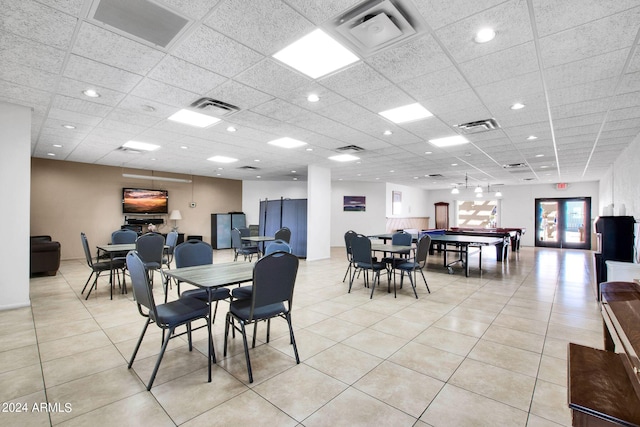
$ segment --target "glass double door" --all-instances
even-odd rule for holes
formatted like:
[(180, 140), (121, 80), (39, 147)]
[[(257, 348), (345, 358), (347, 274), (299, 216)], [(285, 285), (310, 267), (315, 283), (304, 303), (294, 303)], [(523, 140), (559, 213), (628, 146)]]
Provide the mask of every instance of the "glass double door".
[(569, 198), (535, 199), (536, 219), (536, 227), (535, 246), (564, 248), (591, 249), (591, 219), (590, 215), (591, 207), (591, 198)]

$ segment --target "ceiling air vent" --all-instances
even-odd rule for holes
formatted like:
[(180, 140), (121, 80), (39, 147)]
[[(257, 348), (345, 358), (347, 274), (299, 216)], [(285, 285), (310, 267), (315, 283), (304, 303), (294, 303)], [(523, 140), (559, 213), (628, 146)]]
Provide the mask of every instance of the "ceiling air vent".
[(259, 170), (259, 168), (252, 166), (242, 166), (237, 168), (237, 169), (242, 170), (255, 171)]
[(363, 56), (368, 56), (380, 50), (410, 38), (424, 31), (427, 27), (426, 23), (410, 0), (369, 0), (353, 8), (347, 12), (329, 21), (324, 27), (331, 34), (342, 41), (355, 52)]
[(239, 108), (233, 105), (217, 100), (210, 98), (204, 97), (197, 100), (191, 104), (191, 107), (197, 109), (202, 110), (207, 113), (219, 118), (226, 117), (240, 110)]
[(144, 0), (129, 1), (117, 0), (94, 0), (88, 16), (98, 23), (106, 26), (124, 36), (132, 37), (137, 40), (153, 46), (169, 49), (172, 42), (187, 29), (189, 20), (152, 1)]
[(345, 146), (337, 148), (336, 147), (336, 151), (343, 153), (355, 153), (364, 151), (365, 150), (361, 147), (354, 145), (347, 145), (349, 146)]
[(454, 126), (460, 129), (463, 134), (472, 134), (490, 131), (495, 130), (500, 128), (500, 126), (494, 118), (459, 124)]
[(123, 152), (129, 154), (141, 154), (142, 152), (142, 151), (126, 147), (122, 146), (121, 146), (116, 149), (116, 151), (118, 151)]
[(427, 177), (434, 178), (443, 178), (443, 175), (441, 174), (428, 174)]
[(527, 164), (525, 163), (513, 163), (511, 164), (506, 164), (502, 166), (505, 169), (509, 169), (522, 168), (527, 167)]

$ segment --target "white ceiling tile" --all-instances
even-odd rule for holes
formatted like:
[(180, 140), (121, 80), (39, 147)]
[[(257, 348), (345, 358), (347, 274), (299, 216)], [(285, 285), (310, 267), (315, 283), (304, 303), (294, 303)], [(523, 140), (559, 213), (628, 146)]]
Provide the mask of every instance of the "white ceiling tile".
[(248, 69), (244, 72), (236, 76), (234, 80), (260, 91), (274, 95), (276, 95), (282, 92), (287, 93), (298, 87), (305, 86), (309, 83), (309, 79), (298, 73), (271, 59), (265, 59)]
[(120, 68), (114, 67), (82, 57), (75, 55), (70, 56), (63, 72), (64, 76), (77, 80), (96, 84), (100, 86), (121, 92), (127, 92), (133, 89), (139, 83), (142, 78), (139, 74), (129, 72)]
[(474, 14), (480, 13), (484, 10), (504, 2), (504, 0), (481, 0), (470, 2), (466, 0), (431, 0), (429, 1), (416, 1), (416, 6), (432, 28), (436, 29), (465, 18)]
[(80, 124), (85, 125), (91, 128), (97, 126), (102, 119), (102, 117), (85, 114), (73, 111), (60, 109), (52, 107), (49, 111), (49, 118), (58, 120), (69, 124), (74, 125)]
[(146, 78), (132, 90), (131, 95), (161, 103), (167, 105), (172, 105), (178, 107), (185, 108), (195, 101), (200, 98), (200, 94), (195, 93), (184, 90), (178, 88), (149, 78)]
[(166, 55), (162, 52), (94, 25), (85, 22), (81, 24), (78, 34), (77, 40), (72, 49), (73, 54), (81, 56), (138, 74), (144, 75), (148, 72)]
[(190, 18), (197, 20), (201, 19), (221, 1), (218, 0), (163, 0), (164, 3)]
[(229, 80), (206, 94), (206, 96), (211, 97), (236, 106), (242, 109), (249, 109), (256, 106), (273, 99), (273, 96), (242, 84), (234, 80)]
[(362, 2), (359, 0), (317, 0), (313, 1), (305, 0), (289, 0), (286, 2), (302, 14), (307, 17), (308, 20), (316, 24), (320, 24), (330, 19), (342, 14), (357, 4)]
[(200, 26), (187, 39), (182, 41), (174, 50), (173, 54), (178, 57), (216, 73), (228, 77), (232, 77), (261, 60), (263, 56), (251, 49), (221, 34), (206, 26)]
[[(457, 62), (464, 62), (525, 43), (533, 40), (533, 36), (526, 2), (518, 0), (510, 0), (444, 27), (436, 30), (436, 37), (440, 38), (447, 49)], [(497, 35), (492, 41), (485, 43), (476, 43), (473, 39), (476, 32), (483, 28), (493, 28)]]
[(460, 64), (462, 70), (472, 84), (480, 86), (495, 82), (512, 78), (516, 76), (538, 71), (537, 58), (533, 42), (529, 42), (501, 51), (489, 54)]
[(203, 94), (213, 89), (226, 81), (227, 78), (185, 61), (168, 54), (147, 76), (153, 79), (194, 93)]
[(351, 97), (360, 95), (370, 91), (374, 91), (391, 84), (387, 79), (367, 64), (363, 62), (359, 62), (341, 71), (320, 79), (317, 81), (322, 85), (345, 97)]
[(222, 3), (206, 21), (207, 25), (224, 34), (233, 37), (243, 44), (265, 55), (272, 55), (294, 41), (315, 29), (312, 23), (282, 1), (278, 0), (262, 0), (258, 2), (249, 2), (242, 0), (229, 0)]
[(23, 86), (0, 80), (0, 95), (7, 98), (22, 101), (23, 105), (27, 105), (32, 107), (41, 106), (45, 108), (50, 104), (52, 97), (51, 93), (33, 88)]
[[(94, 103), (112, 106), (116, 105), (124, 98), (125, 94), (121, 92), (79, 81), (64, 77), (61, 78), (56, 92), (61, 95), (88, 100)], [(94, 98), (88, 98), (82, 92), (87, 89), (93, 89), (100, 93), (100, 97)]]
[(352, 97), (353, 102), (358, 104), (370, 111), (375, 112), (385, 111), (389, 109), (414, 103), (417, 101), (410, 96), (403, 90), (395, 86), (387, 86), (375, 91), (371, 91), (359, 96)]
[(55, 95), (53, 99), (52, 106), (54, 108), (75, 112), (92, 116), (105, 117), (110, 112), (112, 107), (81, 99), (62, 95)]
[(72, 16), (34, 1), (14, 1), (0, 0), (0, 7), (2, 11), (0, 18), (0, 27), (5, 31), (10, 32), (29, 39), (38, 42), (60, 49), (68, 49), (76, 24), (78, 20)]
[(573, 62), (552, 67), (545, 68), (545, 80), (549, 89), (554, 89), (573, 86), (611, 78), (616, 78), (621, 73), (629, 52), (628, 49), (621, 49)]
[(417, 77), (417, 76), (434, 72), (452, 66), (451, 62), (431, 35), (427, 34), (419, 37), (414, 38), (391, 49), (387, 49), (368, 58), (367, 61), (372, 67), (390, 80), (395, 82), (399, 82)]
[(469, 88), (469, 86), (464, 78), (455, 67), (450, 67), (431, 73), (421, 75), (415, 78), (403, 81), (398, 84), (399, 86), (418, 101), (422, 101), (459, 91), (464, 90)]
[(65, 51), (32, 41), (16, 35), (2, 31), (0, 31), (0, 51), (4, 59), (26, 66), (53, 73), (59, 73), (63, 66), (65, 55)]
[(640, 6), (633, 9), (578, 26), (540, 39), (540, 48), (545, 68), (583, 59), (627, 47), (631, 47), (634, 41), (640, 21)]
[(47, 91), (51, 91), (55, 88), (58, 79), (58, 75), (34, 68), (30, 68), (24, 65), (15, 62), (4, 60), (2, 66), (0, 69), (0, 80), (4, 80), (8, 82), (15, 83), (23, 86), (27, 86), (32, 88)]

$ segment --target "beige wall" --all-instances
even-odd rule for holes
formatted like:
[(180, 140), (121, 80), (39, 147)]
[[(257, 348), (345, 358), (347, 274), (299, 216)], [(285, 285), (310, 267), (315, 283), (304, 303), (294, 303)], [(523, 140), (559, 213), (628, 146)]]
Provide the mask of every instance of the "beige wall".
[[(31, 163), (31, 235), (47, 234), (62, 244), (62, 259), (84, 258), (80, 240), (80, 232), (85, 232), (93, 251), (97, 244), (110, 242), (110, 233), (119, 228), (125, 222), (121, 204), (123, 187), (165, 189), (169, 191), (169, 210), (179, 209), (183, 219), (178, 222), (179, 231), (188, 235), (202, 235), (205, 241), (210, 242), (210, 214), (242, 210), (242, 181), (195, 176), (177, 175), (163, 172), (156, 175), (177, 178), (193, 179), (193, 184), (123, 178), (121, 173), (152, 175), (148, 171), (53, 160), (32, 158)], [(173, 221), (168, 221), (168, 215), (164, 215), (165, 224), (158, 229), (165, 234), (172, 229)], [(192, 201), (198, 205), (194, 208), (188, 206)]]

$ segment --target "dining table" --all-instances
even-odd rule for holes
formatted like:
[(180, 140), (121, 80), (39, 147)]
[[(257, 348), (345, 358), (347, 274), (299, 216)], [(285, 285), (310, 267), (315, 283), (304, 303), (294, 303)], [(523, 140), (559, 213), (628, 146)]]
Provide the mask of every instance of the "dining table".
[[(212, 322), (211, 313), (211, 302), (212, 290), (222, 287), (229, 286), (246, 282), (253, 280), (253, 271), (255, 263), (251, 262), (227, 262), (225, 263), (207, 264), (203, 265), (170, 269), (162, 269), (161, 272), (167, 279), (172, 278), (176, 280), (190, 284), (199, 288), (207, 290), (209, 302), (209, 318)], [(209, 348), (209, 358), (212, 359), (213, 349)], [(210, 371), (208, 381), (211, 382), (211, 373)]]
[(412, 245), (413, 246), (400, 245), (372, 243), (371, 246), (372, 253), (375, 252), (382, 252), (384, 257), (390, 254), (393, 261), (391, 263), (391, 269), (387, 270), (389, 274), (393, 274), (394, 286), (394, 297), (396, 297), (395, 265), (396, 255), (409, 255), (416, 248)]
[(262, 245), (260, 246), (259, 247), (260, 252), (264, 254), (266, 242), (268, 242), (276, 240), (274, 236), (258, 235), (256, 236), (249, 236), (241, 237), (241, 240), (244, 242), (254, 243), (258, 245)]

